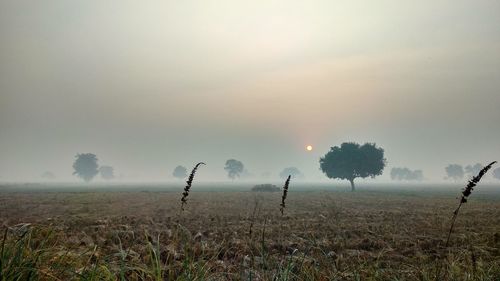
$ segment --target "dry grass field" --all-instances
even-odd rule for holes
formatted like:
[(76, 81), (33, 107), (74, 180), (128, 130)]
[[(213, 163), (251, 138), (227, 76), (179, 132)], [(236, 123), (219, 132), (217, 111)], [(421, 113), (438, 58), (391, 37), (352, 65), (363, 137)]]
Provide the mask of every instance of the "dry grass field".
[(389, 190), (349, 192), (329, 191), (294, 192), (292, 186), (288, 195), (284, 216), (279, 211), (281, 193), (227, 192), (191, 192), (185, 212), (180, 211), (180, 192), (143, 191), (69, 192), (46, 191), (0, 192), (0, 221), (3, 226), (0, 265), (2, 280), (500, 280), (500, 196), (472, 196), (459, 215), (450, 245), (446, 250), (444, 245), (452, 213), (457, 203), (455, 196), (448, 192), (398, 192)]

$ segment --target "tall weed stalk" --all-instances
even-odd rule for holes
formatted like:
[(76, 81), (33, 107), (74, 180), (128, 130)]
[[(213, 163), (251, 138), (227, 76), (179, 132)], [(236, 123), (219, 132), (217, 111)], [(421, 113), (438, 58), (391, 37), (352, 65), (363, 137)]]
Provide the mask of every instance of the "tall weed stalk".
[(446, 242), (445, 247), (448, 247), (450, 239), (454, 226), (457, 217), (460, 209), (463, 204), (466, 203), (468, 198), (476, 185), (479, 183), (481, 179), (492, 167), (496, 162), (495, 160), (485, 167), (475, 176), (468, 182), (467, 186), (463, 189), (461, 197), (457, 208), (454, 210), (451, 225), (448, 234)]
[(283, 187), (283, 191), (282, 198), (280, 206), (280, 211), (283, 216), (284, 213), (284, 209), (286, 205), (285, 204), (285, 199), (286, 201), (289, 186), (291, 175), (289, 175)]
[(187, 198), (192, 185), (193, 180), (197, 170), (200, 165), (204, 165), (206, 164), (202, 162), (198, 162), (192, 170), (188, 179), (186, 182), (187, 184), (184, 189), (184, 192), (181, 194), (183, 195), (181, 199), (181, 209), (183, 212), (185, 204), (187, 204)]

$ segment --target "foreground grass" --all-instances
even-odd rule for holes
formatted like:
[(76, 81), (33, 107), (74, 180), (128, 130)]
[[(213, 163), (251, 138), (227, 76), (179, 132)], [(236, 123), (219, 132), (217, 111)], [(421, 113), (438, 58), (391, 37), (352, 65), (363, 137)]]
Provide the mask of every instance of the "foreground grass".
[[(398, 268), (392, 268), (382, 260), (358, 256), (353, 263), (344, 261), (342, 256), (334, 257), (331, 252), (313, 256), (309, 255), (314, 247), (314, 240), (305, 252), (295, 249), (290, 252), (284, 251), (282, 255), (272, 255), (264, 241), (248, 240), (245, 246), (251, 248), (240, 264), (232, 265), (224, 263), (224, 244), (219, 248), (214, 256), (212, 249), (205, 251), (202, 242), (185, 234), (180, 226), (176, 232), (177, 245), (168, 244), (166, 248), (181, 248), (180, 252), (175, 251), (165, 252), (160, 237), (153, 238), (146, 234), (143, 243), (137, 246), (144, 248), (144, 253), (138, 253), (130, 249), (121, 248), (115, 253), (103, 256), (98, 246), (78, 252), (64, 247), (64, 241), (59, 241), (53, 231), (46, 228), (23, 226), (6, 231), (2, 245), (0, 259), (0, 275), (2, 280), (493, 280), (500, 280), (500, 268), (498, 263), (477, 259), (470, 250), (460, 250), (449, 252), (441, 259), (426, 257), (418, 257), (413, 264), (405, 264)], [(228, 271), (228, 266), (237, 267)]]
[[(0, 257), (0, 280), (500, 280), (499, 202), (472, 202), (457, 223), (457, 230), (448, 249), (443, 248), (445, 235), (454, 201), (437, 198), (415, 198), (406, 196), (370, 194), (290, 193), (285, 217), (279, 213), (280, 194), (257, 195), (249, 193), (194, 194), (187, 211), (180, 214), (177, 194), (126, 193), (121, 194), (86, 194), (5, 195), (1, 199), (5, 204), (0, 207), (1, 222), (12, 227), (1, 229), (2, 239)], [(24, 221), (32, 224), (18, 224)]]

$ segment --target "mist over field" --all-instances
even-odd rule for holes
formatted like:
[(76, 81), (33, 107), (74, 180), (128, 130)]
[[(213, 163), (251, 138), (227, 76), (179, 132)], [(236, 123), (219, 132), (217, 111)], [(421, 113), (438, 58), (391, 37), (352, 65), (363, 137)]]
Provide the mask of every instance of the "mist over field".
[[(133, 1), (0, 1), (0, 181), (80, 181), (71, 172), (76, 153), (95, 153), (100, 164), (113, 166), (118, 181), (173, 181), (172, 171), (178, 164), (190, 168), (200, 160), (208, 164), (200, 172), (200, 181), (222, 181), (227, 179), (224, 162), (232, 158), (242, 161), (248, 173), (258, 181), (270, 178), (280, 180), (279, 174), (285, 167), (297, 167), (303, 174), (302, 181), (328, 181), (319, 168), (319, 159), (332, 147), (347, 141), (375, 143), (384, 149), (387, 162), (384, 174), (373, 181), (390, 181), (390, 168), (403, 167), (423, 171), (425, 181), (443, 181), (445, 165), (455, 163), (463, 165), (484, 164), (498, 158), (500, 149), (500, 96), (498, 92), (500, 85), (500, 4), (496, 1), (422, 1), (418, 2), (385, 1), (374, 3), (359, 1), (216, 1), (150, 1), (144, 4)], [(313, 145), (313, 151), (305, 151), (306, 145)]]
[(374, 1), (348, 0), (152, 0), (144, 1), (122, 0), (0, 0), (0, 280), (163, 281), (167, 280), (252, 281), (388, 281), (500, 281), (500, 15), (500, 0)]

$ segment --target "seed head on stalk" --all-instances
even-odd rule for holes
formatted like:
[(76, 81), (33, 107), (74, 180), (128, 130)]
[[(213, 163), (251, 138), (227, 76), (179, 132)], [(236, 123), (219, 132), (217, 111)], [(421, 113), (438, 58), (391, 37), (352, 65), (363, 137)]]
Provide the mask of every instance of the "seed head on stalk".
[(181, 199), (181, 209), (183, 212), (184, 208), (184, 205), (187, 204), (187, 198), (194, 179), (195, 174), (197, 170), (200, 165), (204, 165), (206, 164), (202, 162), (198, 162), (192, 170), (187, 181), (186, 180), (187, 185), (185, 186), (184, 191), (182, 194), (183, 195)]
[(280, 210), (282, 215), (284, 214), (285, 202), (287, 195), (290, 181), (291, 175), (289, 175), (283, 187), (283, 191), (282, 198), (280, 206)]
[(494, 164), (498, 162), (494, 161), (485, 167), (475, 176), (468, 182), (467, 186), (463, 189), (461, 197), (459, 203), (458, 207), (454, 210), (452, 220), (451, 226), (449, 231), (445, 247), (447, 247), (449, 243), (451, 234), (453, 230), (454, 224), (457, 217), (462, 204), (466, 203), (470, 195), (474, 188), (479, 182), (489, 169), (491, 169)]

